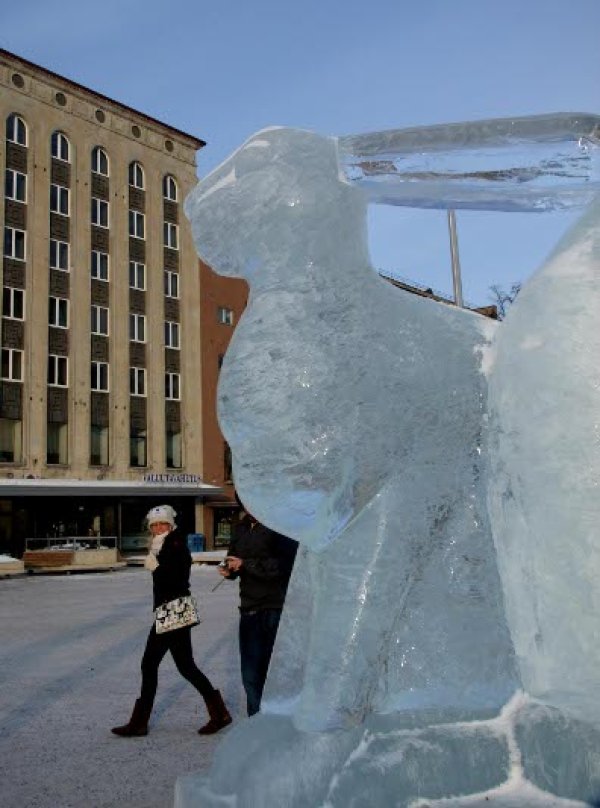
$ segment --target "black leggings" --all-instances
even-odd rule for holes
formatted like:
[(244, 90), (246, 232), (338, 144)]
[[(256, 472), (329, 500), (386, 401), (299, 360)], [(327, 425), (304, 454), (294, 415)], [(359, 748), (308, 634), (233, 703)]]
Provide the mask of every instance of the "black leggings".
[(142, 682), (140, 699), (144, 708), (152, 709), (157, 688), (159, 666), (166, 653), (170, 651), (179, 673), (195, 687), (205, 700), (213, 695), (214, 690), (210, 681), (195, 664), (193, 657), (191, 639), (191, 627), (182, 628), (160, 634), (156, 633), (154, 624), (149, 634), (141, 664)]

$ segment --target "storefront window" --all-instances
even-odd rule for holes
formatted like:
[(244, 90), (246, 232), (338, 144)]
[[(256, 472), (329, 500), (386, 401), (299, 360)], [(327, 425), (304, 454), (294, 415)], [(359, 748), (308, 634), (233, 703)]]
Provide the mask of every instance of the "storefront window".
[(214, 539), (215, 547), (227, 547), (231, 539), (233, 521), (236, 513), (232, 508), (226, 509), (215, 509), (214, 514)]

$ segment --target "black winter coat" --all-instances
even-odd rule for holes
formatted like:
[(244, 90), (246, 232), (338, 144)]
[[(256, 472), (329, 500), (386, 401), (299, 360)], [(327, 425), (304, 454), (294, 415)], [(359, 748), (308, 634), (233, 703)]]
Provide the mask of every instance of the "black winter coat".
[(162, 547), (157, 556), (158, 566), (153, 572), (153, 594), (154, 608), (177, 598), (190, 594), (190, 572), (192, 560), (186, 541), (180, 532), (176, 529), (166, 536)]
[(297, 542), (273, 531), (246, 516), (234, 526), (228, 555), (243, 559), (243, 565), (238, 573), (230, 573), (230, 579), (240, 578), (240, 612), (269, 609), (281, 609), (284, 603), (287, 588), (297, 549)]

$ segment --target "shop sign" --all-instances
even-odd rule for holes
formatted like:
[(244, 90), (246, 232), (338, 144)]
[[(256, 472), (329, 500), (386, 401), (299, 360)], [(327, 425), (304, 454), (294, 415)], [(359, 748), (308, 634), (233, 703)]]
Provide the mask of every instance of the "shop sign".
[(190, 483), (195, 484), (202, 482), (197, 474), (181, 473), (148, 473), (143, 476), (143, 481), (147, 483), (174, 484)]

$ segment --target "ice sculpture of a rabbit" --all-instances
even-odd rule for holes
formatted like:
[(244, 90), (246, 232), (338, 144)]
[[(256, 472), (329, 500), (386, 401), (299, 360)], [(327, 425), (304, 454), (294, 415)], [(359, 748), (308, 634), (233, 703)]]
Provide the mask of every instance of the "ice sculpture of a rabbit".
[(200, 255), (220, 274), (245, 277), (250, 285), (249, 303), (224, 361), (219, 389), (219, 420), (233, 452), (236, 485), (244, 502), (261, 521), (305, 544), (311, 599), (309, 620), (289, 606), (286, 617), (303, 637), (291, 660), (288, 654), (285, 678), (293, 681), (293, 718), (298, 727), (318, 729), (358, 724), (371, 709), (431, 708), (466, 717), (497, 711), (517, 685), (512, 647), (505, 618), (485, 500), (485, 459), (481, 453), (486, 405), (486, 383), (480, 371), (480, 354), (492, 327), (479, 316), (400, 291), (379, 278), (368, 262), (365, 198), (340, 177), (335, 140), (303, 131), (275, 128), (259, 132), (198, 186), (185, 203)]
[[(225, 359), (219, 393), (220, 420), (234, 453), (235, 478), (243, 499), (260, 520), (304, 543), (290, 586), (260, 715), (237, 725), (218, 748), (209, 777), (179, 778), (175, 808), (265, 805), (280, 808), (489, 804), (534, 806), (600, 804), (600, 644), (597, 630), (600, 601), (599, 485), (600, 331), (597, 326), (600, 292), (600, 117), (566, 113), (383, 132), (336, 139), (284, 128), (260, 131), (196, 188), (186, 204), (200, 255), (221, 274), (246, 277), (251, 287), (249, 304)], [(497, 327), (476, 315), (403, 292), (382, 281), (369, 265), (366, 244), (366, 201), (427, 207), (538, 211), (588, 205), (589, 209), (523, 290), (505, 322)], [(520, 693), (498, 710), (519, 685), (539, 702)]]

